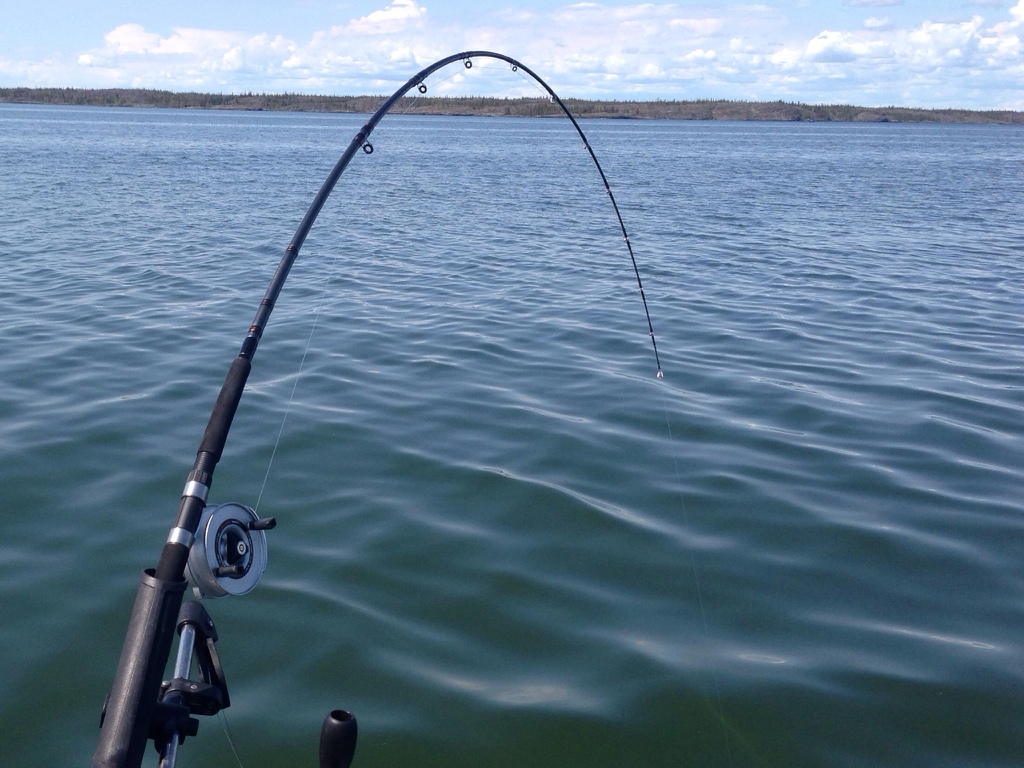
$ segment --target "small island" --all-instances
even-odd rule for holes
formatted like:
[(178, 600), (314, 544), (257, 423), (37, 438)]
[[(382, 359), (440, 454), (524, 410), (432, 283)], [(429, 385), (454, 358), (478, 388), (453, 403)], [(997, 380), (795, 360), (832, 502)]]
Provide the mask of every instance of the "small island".
[[(1024, 124), (1024, 112), (1008, 110), (925, 109), (902, 107), (862, 107), (850, 105), (805, 104), (779, 101), (763, 102), (706, 99), (640, 101), (618, 100), (594, 100), (566, 98), (565, 102), (574, 115), (583, 118), (772, 121)], [(299, 94), (223, 94), (139, 89), (26, 88), (0, 88), (0, 103), (136, 107), (337, 113), (372, 113), (386, 97), (382, 96), (330, 96)], [(561, 114), (556, 104), (544, 98), (446, 97), (406, 96), (399, 102), (397, 112), (424, 115), (541, 117)]]

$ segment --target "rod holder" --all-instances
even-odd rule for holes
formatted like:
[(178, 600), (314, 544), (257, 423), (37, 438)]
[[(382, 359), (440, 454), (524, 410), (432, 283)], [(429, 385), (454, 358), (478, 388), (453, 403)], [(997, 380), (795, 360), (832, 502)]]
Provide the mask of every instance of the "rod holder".
[(91, 768), (130, 768), (141, 764), (155, 708), (160, 684), (174, 634), (174, 627), (186, 586), (185, 580), (170, 582), (156, 578), (151, 568), (142, 573), (119, 664), (111, 690), (103, 709), (99, 741), (91, 763)]

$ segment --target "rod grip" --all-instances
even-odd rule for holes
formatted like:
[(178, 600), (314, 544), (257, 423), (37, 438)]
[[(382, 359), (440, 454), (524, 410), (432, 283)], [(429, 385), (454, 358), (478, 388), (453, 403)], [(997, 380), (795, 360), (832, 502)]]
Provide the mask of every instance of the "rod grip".
[(239, 356), (233, 360), (214, 406), (201, 442), (198, 453), (205, 452), (211, 454), (215, 465), (221, 456), (229, 430), (251, 369), (251, 361)]

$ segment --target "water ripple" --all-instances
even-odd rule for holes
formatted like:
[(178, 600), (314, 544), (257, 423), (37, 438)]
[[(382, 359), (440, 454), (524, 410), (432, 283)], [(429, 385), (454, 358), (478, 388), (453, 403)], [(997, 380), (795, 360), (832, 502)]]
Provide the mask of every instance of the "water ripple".
[[(214, 500), (238, 499), (278, 518), (264, 584), (246, 599), (213, 604), (232, 693), (231, 726), (246, 766), (288, 765), (311, 747), (322, 714), (342, 704), (360, 716), (360, 765), (567, 765), (1010, 766), (1020, 763), (1022, 681), (1024, 354), (1020, 131), (996, 126), (796, 125), (604, 121), (585, 126), (615, 188), (639, 259), (667, 379), (659, 381), (622, 241), (598, 178), (563, 121), (404, 118), (382, 122), (374, 156), (354, 162), (311, 233), (265, 335), (214, 486)], [(153, 565), (218, 388), (291, 231), (355, 125), (350, 116), (72, 109), (0, 105), (3, 274), (0, 373), (0, 594), (13, 618), (0, 629), (0, 653), (11, 673), (0, 695), (0, 765), (69, 764), (87, 761), (140, 568)], [(196, 765), (234, 760), (210, 727), (185, 747)]]

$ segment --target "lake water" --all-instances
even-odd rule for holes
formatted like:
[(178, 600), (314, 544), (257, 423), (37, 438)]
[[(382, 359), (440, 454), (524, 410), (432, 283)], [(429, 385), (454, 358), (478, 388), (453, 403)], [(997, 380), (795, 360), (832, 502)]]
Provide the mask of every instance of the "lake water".
[[(600, 180), (567, 120), (392, 117), (373, 134), (374, 154), (359, 153), (315, 225), (268, 327), (210, 496), (277, 516), (266, 577), (250, 596), (211, 602), (232, 699), (225, 721), (244, 767), (315, 765), (320, 720), (333, 707), (351, 708), (361, 721), (356, 768), (375, 766), (958, 766), (1019, 766), (1024, 749), (1024, 138), (1021, 127), (584, 121), (618, 199), (640, 264), (666, 378), (659, 380), (626, 250)], [(0, 766), (87, 765), (141, 569), (155, 565), (213, 401), (283, 250), (317, 188), (364, 118), (359, 116), (5, 106), (0, 107), (0, 579)], [(183, 748), (180, 766), (235, 766), (223, 723), (211, 718)]]

